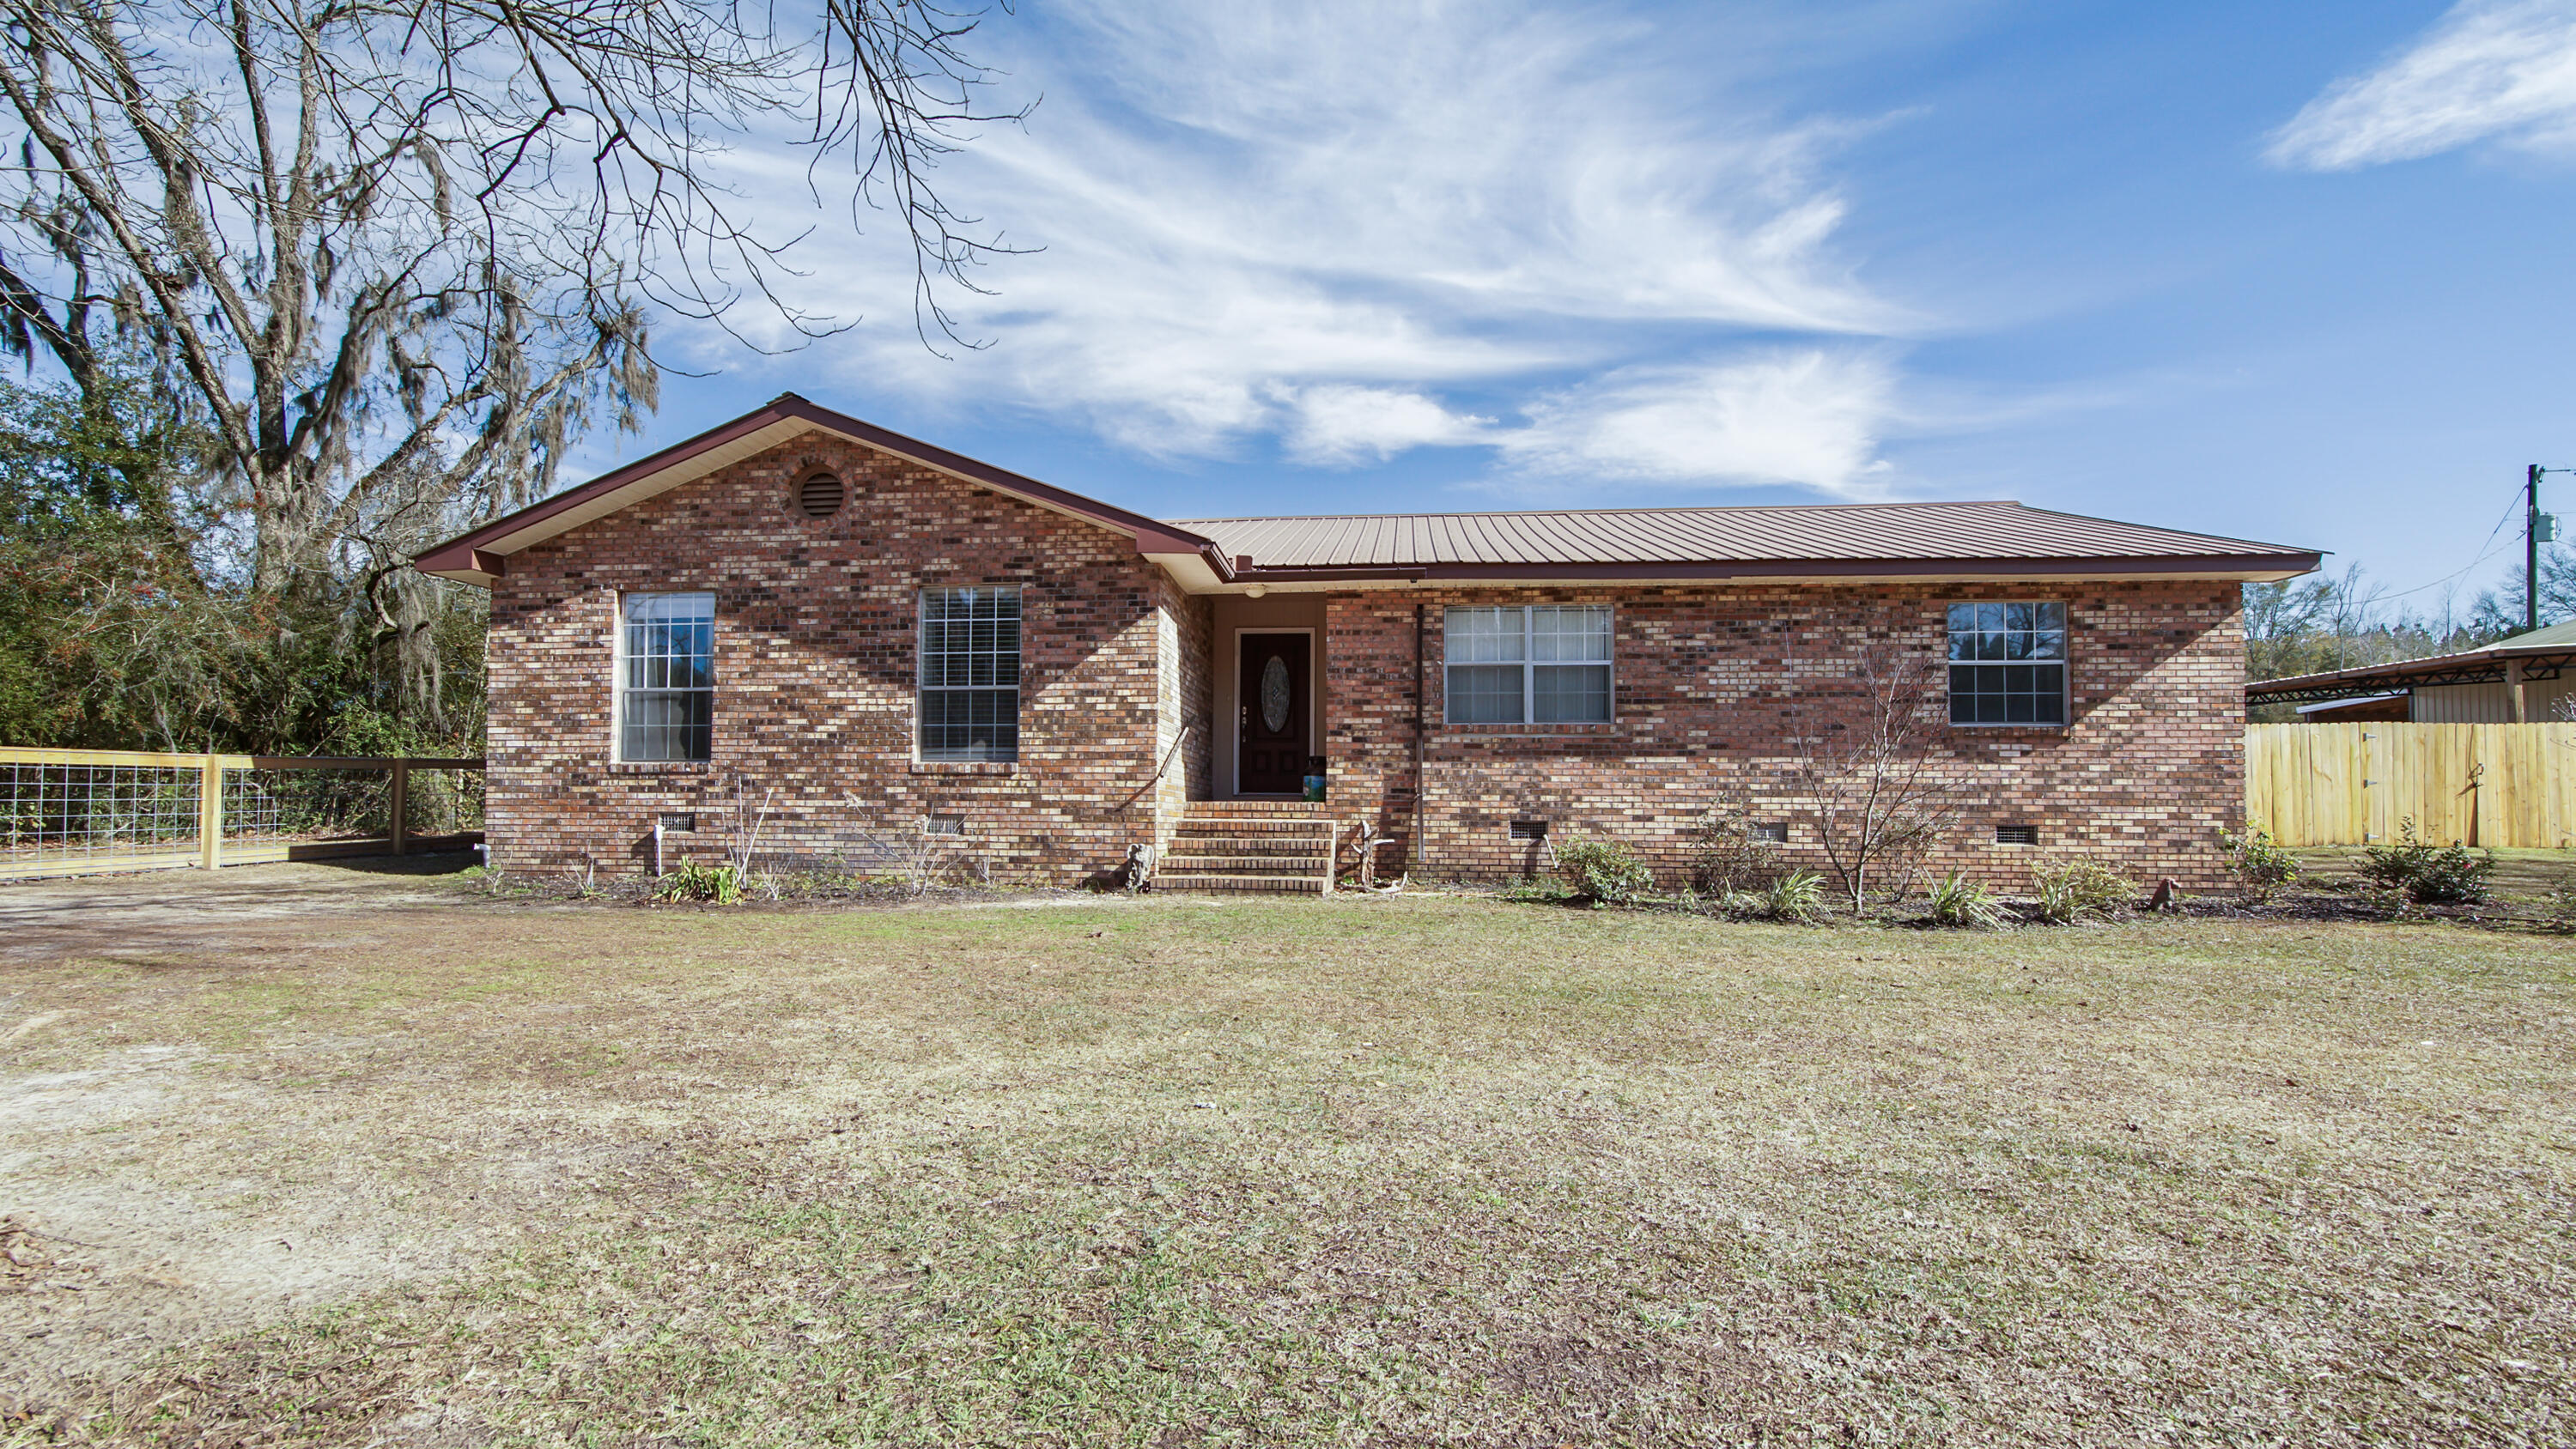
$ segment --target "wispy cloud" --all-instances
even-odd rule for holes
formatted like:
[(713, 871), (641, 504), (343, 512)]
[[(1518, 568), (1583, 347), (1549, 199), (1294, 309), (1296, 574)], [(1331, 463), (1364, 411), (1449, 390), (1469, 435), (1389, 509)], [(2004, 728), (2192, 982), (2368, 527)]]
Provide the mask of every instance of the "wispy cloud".
[[(1310, 466), (1362, 466), (1417, 447), (1485, 447), (1515, 477), (1546, 473), (1665, 482), (1786, 481), (1836, 493), (1862, 485), (1896, 381), (1889, 355), (1867, 345), (1917, 322), (1859, 282), (1833, 245), (1846, 206), (1825, 168), (1850, 126), (1731, 107), (1684, 58), (1659, 54), (1656, 33), (1608, 15), (1442, 0), (1269, 0), (1214, 7), (1178, 0), (1050, 6), (980, 34), (1024, 47), (1003, 60), (1018, 82), (1047, 93), (1025, 132), (998, 130), (952, 161), (942, 183), (1036, 253), (1000, 262), (960, 320), (992, 346), (945, 364), (924, 359), (901, 319), (887, 318), (826, 348), (878, 386), (1074, 419), (1117, 444), (1157, 456), (1220, 456), (1265, 439)], [(889, 258), (850, 257), (816, 276), (846, 282), (844, 312), (890, 294)]]
[(2464, 0), (2408, 49), (2373, 71), (2337, 82), (2273, 135), (2266, 156), (2280, 166), (2332, 171), (2425, 157), (2491, 138), (2528, 146), (2558, 148), (2576, 140), (2576, 0)]

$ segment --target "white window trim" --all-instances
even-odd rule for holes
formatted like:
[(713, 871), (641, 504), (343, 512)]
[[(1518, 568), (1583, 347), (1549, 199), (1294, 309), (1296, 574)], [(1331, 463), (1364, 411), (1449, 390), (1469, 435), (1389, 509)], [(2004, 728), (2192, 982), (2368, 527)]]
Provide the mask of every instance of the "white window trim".
[[(713, 590), (702, 588), (664, 588), (652, 589), (616, 590), (612, 597), (611, 634), (611, 662), (608, 758), (611, 764), (679, 768), (703, 767), (712, 764), (713, 687), (710, 688), (710, 747), (708, 760), (628, 760), (623, 753), (625, 702), (629, 691), (627, 605), (629, 598), (682, 594), (705, 595), (710, 598), (710, 620), (714, 619)], [(714, 629), (710, 626), (710, 684), (713, 678)]]
[[(1977, 730), (2065, 731), (2072, 726), (2072, 669), (2075, 635), (2072, 606), (2061, 599), (2029, 597), (2006, 599), (1956, 599), (1943, 602), (1940, 617), (1942, 647), (1939, 654), (1943, 683), (1943, 720), (1950, 729)], [(2060, 718), (2055, 721), (1959, 721), (1952, 717), (1951, 671), (1963, 664), (1973, 665), (1984, 661), (1952, 661), (1948, 656), (1950, 630), (1948, 624), (1949, 608), (1961, 605), (1987, 604), (2057, 604), (2062, 610), (2065, 655), (2056, 661), (2026, 661), (2033, 663), (2053, 663), (2060, 667)]]
[[(1508, 605), (1455, 605), (1443, 607), (1441, 684), (1443, 699), (1443, 726), (1469, 729), (1597, 727), (1617, 723), (1617, 608), (1615, 604), (1555, 603)], [(1479, 723), (1454, 721), (1449, 716), (1451, 697), (1448, 672), (1452, 667), (1487, 667), (1514, 661), (1497, 661), (1455, 666), (1447, 659), (1447, 609), (1452, 608), (1518, 609), (1522, 616), (1522, 659), (1517, 662), (1522, 672), (1522, 719), (1517, 722)], [(1609, 658), (1598, 661), (1537, 661), (1530, 658), (1531, 610), (1538, 608), (1602, 608), (1610, 612)], [(1609, 671), (1607, 718), (1599, 721), (1535, 721), (1535, 668), (1559, 664), (1587, 667), (1606, 667)]]
[[(1028, 636), (1027, 591), (1021, 584), (955, 584), (951, 585), (918, 585), (914, 590), (914, 662), (909, 751), (911, 764), (929, 769), (952, 769), (960, 767), (995, 767), (1016, 770), (1021, 763), (1026, 723), (1026, 648)], [(927, 623), (926, 595), (931, 592), (953, 592), (966, 589), (1009, 590), (1020, 600), (1017, 682), (1011, 687), (1014, 699), (1012, 754), (1005, 760), (933, 759), (925, 753), (921, 739), (924, 696), (935, 689), (923, 683)]]

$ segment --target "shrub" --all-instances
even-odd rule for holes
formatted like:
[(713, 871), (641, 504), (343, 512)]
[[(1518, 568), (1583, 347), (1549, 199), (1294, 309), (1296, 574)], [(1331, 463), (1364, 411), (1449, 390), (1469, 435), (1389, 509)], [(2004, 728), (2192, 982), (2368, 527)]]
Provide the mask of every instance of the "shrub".
[(2489, 899), (2487, 877), (2497, 865), (2492, 852), (2472, 852), (2462, 845), (2436, 846), (2419, 839), (2413, 817), (2403, 819), (2398, 842), (2365, 847), (2357, 873), (2380, 890), (2399, 892), (2416, 905), (2473, 904)]
[(693, 861), (683, 863), (678, 869), (662, 877), (652, 891), (653, 899), (664, 901), (703, 901), (721, 905), (737, 904), (742, 898), (743, 888), (741, 876), (732, 865), (711, 865)]
[(1983, 885), (1955, 871), (1934, 884), (1929, 896), (1930, 919), (1943, 927), (1994, 928), (2003, 925), (2006, 917), (1992, 895)]
[(1779, 843), (1757, 836), (1750, 806), (1737, 800), (1711, 806), (1692, 827), (1690, 878), (1693, 889), (1721, 898), (1740, 892), (1759, 892), (1777, 880), (1783, 872)]
[(2038, 880), (2038, 889), (2032, 907), (2032, 917), (2041, 923), (2056, 925), (2069, 924), (2087, 914), (2071, 884), (2065, 880), (2043, 873)]
[(1812, 870), (1795, 870), (1778, 877), (1761, 894), (1767, 919), (1811, 923), (1822, 916), (1824, 909), (1824, 876)]
[(1559, 869), (1577, 893), (1600, 905), (1625, 905), (1652, 890), (1654, 883), (1651, 871), (1625, 845), (1613, 840), (1575, 842), (1555, 852)]
[(2238, 881), (2248, 899), (2256, 904), (2266, 904), (2281, 890), (2297, 881), (2303, 870), (2293, 853), (2279, 846), (2259, 819), (2249, 819), (2242, 835), (2222, 830), (2219, 838), (2226, 855), (2226, 868)]
[(2097, 863), (2085, 860), (2057, 861), (2034, 872), (2044, 895), (2053, 884), (2072, 904), (2078, 915), (2104, 915), (2134, 907), (2140, 898), (2140, 892), (2134, 883)]
[(2049, 924), (2066, 924), (2082, 919), (2103, 916), (2135, 904), (2138, 892), (2131, 882), (2090, 861), (2065, 861), (2038, 868), (2034, 873), (2037, 890), (2032, 910), (2033, 919)]
[(1730, 919), (1780, 921), (1810, 925), (1823, 917), (1825, 877), (1812, 870), (1794, 870), (1781, 875), (1759, 890), (1730, 890), (1716, 899), (1715, 910)]

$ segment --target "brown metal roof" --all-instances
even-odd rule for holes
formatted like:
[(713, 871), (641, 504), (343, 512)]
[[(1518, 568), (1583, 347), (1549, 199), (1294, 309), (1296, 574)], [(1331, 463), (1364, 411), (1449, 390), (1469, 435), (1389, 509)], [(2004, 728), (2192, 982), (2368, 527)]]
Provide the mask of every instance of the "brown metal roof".
[(1841, 563), (1871, 575), (1923, 567), (1953, 573), (1962, 565), (2100, 565), (2112, 571), (2306, 572), (2317, 565), (2314, 551), (2030, 508), (2008, 501), (1195, 519), (1174, 524), (1212, 539), (1227, 556), (1249, 557), (1255, 574), (1289, 570), (1441, 570), (1617, 568), (1751, 566), (1753, 572), (1809, 571)]

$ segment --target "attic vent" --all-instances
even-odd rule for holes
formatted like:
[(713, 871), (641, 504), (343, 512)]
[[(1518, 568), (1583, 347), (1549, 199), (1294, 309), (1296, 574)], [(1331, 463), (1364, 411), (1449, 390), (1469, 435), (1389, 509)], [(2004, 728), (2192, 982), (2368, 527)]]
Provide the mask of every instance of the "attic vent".
[(2037, 827), (2032, 825), (2000, 824), (1995, 827), (1994, 836), (1996, 843), (2008, 845), (2035, 845), (2039, 844)]
[(1548, 823), (1543, 820), (1514, 820), (1509, 823), (1508, 836), (1512, 841), (1533, 842), (1545, 841), (1548, 834)]
[(844, 486), (836, 476), (829, 474), (818, 474), (803, 480), (798, 491), (798, 505), (802, 513), (811, 518), (827, 518), (837, 513), (843, 506), (846, 496)]

